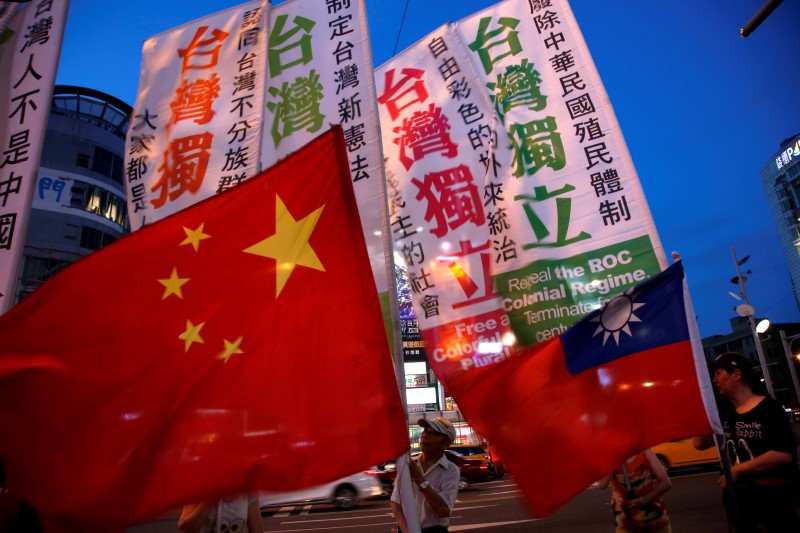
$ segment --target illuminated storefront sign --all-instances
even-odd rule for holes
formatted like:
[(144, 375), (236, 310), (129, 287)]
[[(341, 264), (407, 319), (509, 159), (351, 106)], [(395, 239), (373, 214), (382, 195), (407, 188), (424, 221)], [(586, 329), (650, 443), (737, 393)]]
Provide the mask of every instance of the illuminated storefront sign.
[(777, 168), (780, 169), (787, 165), (795, 158), (800, 157), (800, 138), (794, 142), (794, 144), (779, 154), (778, 155), (775, 160)]

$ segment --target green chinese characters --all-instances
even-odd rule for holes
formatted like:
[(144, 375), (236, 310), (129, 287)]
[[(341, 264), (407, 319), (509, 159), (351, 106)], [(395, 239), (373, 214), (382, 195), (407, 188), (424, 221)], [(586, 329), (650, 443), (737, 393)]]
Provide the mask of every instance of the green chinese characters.
[[(278, 86), (269, 87), (268, 92), (272, 99), (266, 103), (266, 107), (274, 115), (270, 134), (277, 149), (283, 139), (299, 131), (317, 132), (322, 128), (325, 117), (321, 110), (321, 102), (324, 96), (319, 74), (313, 68), (304, 75), (298, 76), (291, 82), (284, 82)], [(313, 48), (311, 32), (316, 23), (304, 17), (294, 16), (292, 25), (287, 25), (288, 15), (279, 15), (276, 20), (274, 27), (269, 37), (268, 63), (270, 75), (273, 79), (297, 66), (305, 66), (313, 61)]]

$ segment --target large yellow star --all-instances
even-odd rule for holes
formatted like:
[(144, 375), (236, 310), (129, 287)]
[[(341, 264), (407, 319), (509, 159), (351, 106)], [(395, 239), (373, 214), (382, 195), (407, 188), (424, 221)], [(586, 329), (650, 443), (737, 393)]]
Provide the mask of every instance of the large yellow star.
[(204, 341), (200, 335), (200, 331), (205, 324), (205, 322), (195, 325), (188, 319), (186, 321), (186, 331), (179, 335), (179, 339), (184, 340), (185, 342), (185, 351), (186, 353), (190, 347), (193, 342), (204, 344)]
[(242, 341), (243, 337), (240, 336), (237, 340), (232, 343), (225, 339), (223, 339), (224, 345), (224, 351), (215, 357), (221, 360), (225, 363), (235, 354), (242, 354), (244, 353), (239, 347)]
[(300, 265), (325, 272), (325, 268), (308, 242), (322, 212), (324, 205), (299, 221), (295, 220), (280, 198), (276, 194), (276, 227), (275, 234), (245, 249), (244, 252), (276, 259), (276, 299), (284, 287), (295, 266)]
[(166, 287), (163, 295), (162, 300), (166, 299), (169, 295), (174, 294), (179, 298), (183, 299), (182, 291), (181, 287), (191, 279), (189, 278), (179, 278), (178, 276), (177, 269), (174, 267), (169, 279), (158, 279), (159, 282)]
[(184, 227), (183, 228), (187, 236), (185, 240), (180, 243), (180, 245), (184, 245), (191, 244), (196, 252), (199, 250), (199, 245), (200, 241), (206, 239), (211, 238), (211, 236), (203, 233), (204, 223), (201, 223), (199, 227), (194, 230)]

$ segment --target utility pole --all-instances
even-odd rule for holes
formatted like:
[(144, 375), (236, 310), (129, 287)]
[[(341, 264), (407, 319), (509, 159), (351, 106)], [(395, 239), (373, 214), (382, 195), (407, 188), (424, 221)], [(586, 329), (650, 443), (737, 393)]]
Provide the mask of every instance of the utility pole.
[(759, 335), (756, 329), (756, 325), (754, 317), (754, 309), (750, 304), (745, 285), (746, 278), (741, 273), (740, 265), (746, 261), (749, 257), (745, 257), (742, 261), (738, 260), (735, 250), (732, 244), (731, 250), (737, 274), (737, 280), (740, 287), (741, 294), (747, 307), (747, 315), (755, 342), (756, 349), (763, 376), (769, 395), (774, 398), (775, 397), (772, 384)]

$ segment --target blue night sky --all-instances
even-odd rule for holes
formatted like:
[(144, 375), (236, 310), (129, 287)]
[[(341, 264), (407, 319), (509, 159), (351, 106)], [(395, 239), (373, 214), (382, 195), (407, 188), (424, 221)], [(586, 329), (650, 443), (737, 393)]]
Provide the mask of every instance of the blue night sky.
[[(792, 295), (789, 272), (757, 171), (777, 152), (781, 141), (800, 132), (800, 1), (786, 0), (750, 37), (740, 38), (739, 29), (759, 10), (765, 0), (730, 0), (724, 3), (677, 0), (666, 2), (574, 0), (570, 3), (612, 103), (645, 192), (665, 251), (679, 251), (683, 257), (702, 336), (727, 333), (736, 302), (727, 292), (739, 290), (728, 280), (736, 274), (730, 247), (735, 246), (739, 258), (750, 254), (747, 290), (757, 315), (775, 322), (800, 322), (800, 313)], [(56, 83), (95, 88), (135, 105), (142, 45), (148, 37), (203, 16), (242, 3), (237, 1), (181, 0), (139, 0), (135, 2), (109, 2), (105, 0), (72, 0)], [(410, 0), (398, 47), (402, 50), (448, 21), (458, 19), (495, 3), (488, 0)], [(391, 58), (406, 3), (398, 0), (366, 0), (375, 67)]]

